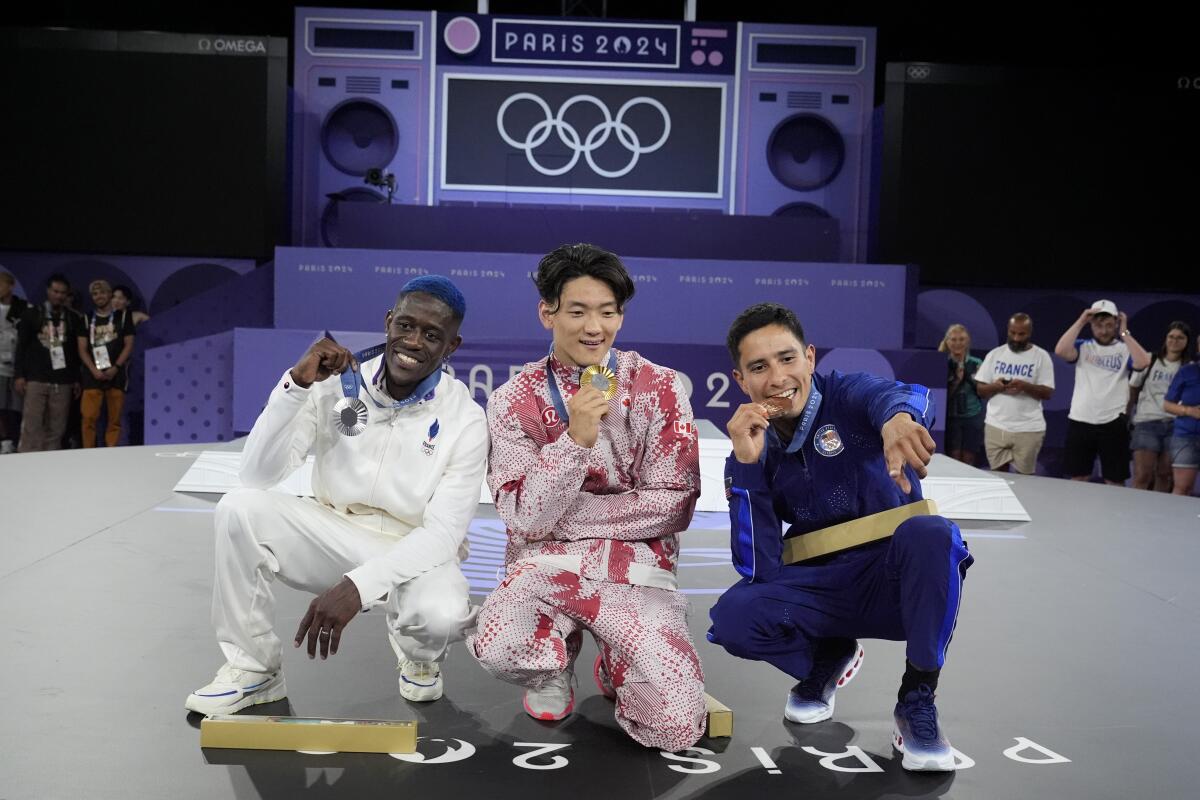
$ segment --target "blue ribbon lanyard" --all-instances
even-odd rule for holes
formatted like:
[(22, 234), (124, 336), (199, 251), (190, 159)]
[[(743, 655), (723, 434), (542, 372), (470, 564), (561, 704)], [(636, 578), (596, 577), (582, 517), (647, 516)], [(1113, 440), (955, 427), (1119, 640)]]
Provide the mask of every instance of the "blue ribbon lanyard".
[(814, 383), (811, 383), (809, 396), (802, 414), (800, 422), (792, 439), (785, 448), (788, 453), (794, 453), (802, 447), (814, 423), (816, 415), (823, 396)]
[[(569, 422), (569, 416), (566, 410), (561, 394), (554, 376), (554, 371), (549, 359), (553, 357), (553, 345), (551, 345), (547, 362), (547, 380), (552, 402), (560, 418), (565, 424)], [(617, 374), (617, 362), (614, 349), (610, 348), (608, 368), (613, 374)]]
[[(421, 382), (407, 398), (386, 404), (379, 402), (370, 391), (366, 393), (377, 407), (397, 409), (414, 404), (430, 395), (441, 378), (441, 370), (435, 370)], [(339, 376), (344, 398), (357, 399), (359, 395), (359, 388), (362, 383), (361, 372), (348, 368)], [(386, 344), (380, 344), (355, 353), (353, 357), (361, 369), (363, 364), (381, 354), (385, 350)], [(380, 370), (386, 369), (386, 364), (380, 364)]]

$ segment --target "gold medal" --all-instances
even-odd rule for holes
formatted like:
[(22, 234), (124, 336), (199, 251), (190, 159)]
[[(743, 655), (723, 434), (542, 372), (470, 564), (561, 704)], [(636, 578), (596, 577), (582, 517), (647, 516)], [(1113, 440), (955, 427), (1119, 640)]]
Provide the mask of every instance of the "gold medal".
[(589, 385), (601, 392), (606, 400), (611, 400), (617, 393), (617, 379), (615, 375), (607, 366), (599, 365), (592, 365), (583, 370), (580, 377), (580, 386)]

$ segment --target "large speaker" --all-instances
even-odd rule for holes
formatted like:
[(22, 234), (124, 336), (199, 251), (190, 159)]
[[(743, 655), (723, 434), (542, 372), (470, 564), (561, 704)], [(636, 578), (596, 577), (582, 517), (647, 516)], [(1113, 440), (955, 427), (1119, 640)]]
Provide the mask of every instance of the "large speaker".
[(298, 9), (296, 21), (295, 100), (295, 240), (305, 245), (338, 246), (338, 205), (348, 202), (387, 202), (387, 188), (365, 182), (369, 172), (394, 176), (394, 203), (424, 204), (428, 196), (430, 56), (434, 14), (430, 12), (372, 11), (334, 12), (330, 9)]
[(841, 231), (841, 261), (851, 262), (865, 261), (869, 204), (870, 125), (874, 90), (874, 28), (828, 28), (743, 24), (740, 51), (739, 175), (737, 180), (736, 213), (744, 214), (835, 219)]

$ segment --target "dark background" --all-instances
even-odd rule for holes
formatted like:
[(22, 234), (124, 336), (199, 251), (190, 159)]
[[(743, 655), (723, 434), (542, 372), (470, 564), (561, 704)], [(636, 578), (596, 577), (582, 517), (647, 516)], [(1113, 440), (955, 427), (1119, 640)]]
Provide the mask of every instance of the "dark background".
[[(1062, 9), (1048, 5), (908, 3), (785, 4), (699, 1), (698, 19), (876, 26), (878, 31), (876, 105), (885, 100), (887, 63), (919, 61), (1017, 68), (1027, 90), (989, 92), (963, 86), (912, 93), (905, 112), (914, 116), (884, 132), (890, 143), (901, 130), (905, 145), (892, 186), (884, 183), (876, 259), (919, 263), (924, 284), (1105, 288), (1131, 290), (1195, 291), (1199, 272), (1191, 263), (1197, 244), (1192, 222), (1198, 209), (1190, 188), (1198, 177), (1200, 66), (1194, 31), (1180, 11), (1141, 6), (1118, 14)], [(243, 6), (226, 3), (122, 4), (48, 2), (6, 11), (6, 25), (292, 36), (294, 3), (270, 2)], [(566, 4), (579, 16), (681, 19), (683, 2), (612, 0)], [(562, 2), (492, 1), (491, 13), (562, 14)], [(412, 3), (445, 12), (476, 10), (475, 1)], [(400, 3), (363, 0), (312, 5), (394, 8)]]

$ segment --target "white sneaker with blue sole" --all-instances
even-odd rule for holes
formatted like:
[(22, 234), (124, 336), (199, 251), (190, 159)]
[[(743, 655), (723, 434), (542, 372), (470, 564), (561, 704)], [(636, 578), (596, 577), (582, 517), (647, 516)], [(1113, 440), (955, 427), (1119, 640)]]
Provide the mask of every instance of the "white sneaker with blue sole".
[(190, 694), (185, 702), (185, 709), (209, 716), (215, 714), (231, 714), (253, 705), (277, 701), (287, 697), (286, 686), (281, 671), (262, 673), (237, 669), (226, 663), (218, 671), (213, 681)]

